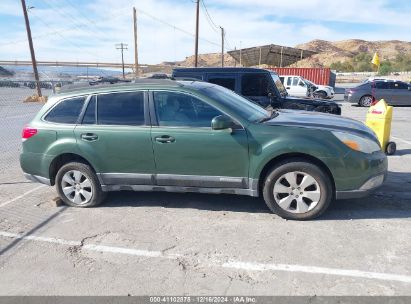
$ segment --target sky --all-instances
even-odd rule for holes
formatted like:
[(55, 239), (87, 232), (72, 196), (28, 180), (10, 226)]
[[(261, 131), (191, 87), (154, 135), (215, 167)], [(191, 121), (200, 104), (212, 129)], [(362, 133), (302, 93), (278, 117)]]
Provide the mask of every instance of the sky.
[[(37, 60), (64, 61), (121, 62), (121, 55), (114, 45), (121, 42), (128, 44), (128, 49), (124, 53), (125, 62), (130, 63), (134, 62), (133, 23), (132, 10), (133, 6), (137, 9), (138, 25), (139, 62), (145, 64), (153, 64), (169, 61), (183, 60), (194, 53), (195, 12), (196, 0), (26, 0)], [(200, 28), (199, 53), (221, 52), (221, 39), (220, 26), (226, 30), (225, 42), (226, 50), (271, 44), (290, 46), (316, 39), (321, 39), (334, 41), (354, 38), (368, 40), (400, 40), (411, 41), (411, 0), (405, 0), (280, 0), (201, 0), (200, 11)], [(0, 0), (0, 60), (29, 60), (30, 56), (21, 4), (21, 0)]]

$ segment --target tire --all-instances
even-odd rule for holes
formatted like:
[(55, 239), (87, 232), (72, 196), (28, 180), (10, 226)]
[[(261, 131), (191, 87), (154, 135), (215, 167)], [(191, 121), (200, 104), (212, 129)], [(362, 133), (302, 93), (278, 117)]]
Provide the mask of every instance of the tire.
[(71, 162), (62, 166), (57, 172), (55, 185), (56, 185), (57, 192), (63, 202), (68, 205), (74, 207), (89, 207), (96, 206), (104, 200), (105, 194), (102, 190), (99, 180), (93, 170), (87, 164), (76, 162)]
[(327, 93), (323, 91), (319, 91), (317, 92), (316, 92), (313, 94), (314, 98), (327, 99)]
[(388, 155), (394, 155), (396, 151), (396, 143), (394, 142), (388, 142), (388, 143), (385, 149), (385, 153)]
[(359, 106), (364, 107), (369, 107), (371, 106), (373, 101), (373, 97), (370, 95), (364, 95), (366, 96), (362, 96), (359, 101)]
[[(274, 213), (285, 219), (296, 220), (310, 220), (319, 216), (328, 208), (333, 196), (333, 190), (330, 178), (325, 172), (317, 166), (302, 159), (291, 159), (279, 163), (267, 176), (264, 183), (263, 192), (264, 199), (269, 209)], [(300, 187), (305, 180), (306, 186)], [(283, 206), (279, 206), (281, 201)]]

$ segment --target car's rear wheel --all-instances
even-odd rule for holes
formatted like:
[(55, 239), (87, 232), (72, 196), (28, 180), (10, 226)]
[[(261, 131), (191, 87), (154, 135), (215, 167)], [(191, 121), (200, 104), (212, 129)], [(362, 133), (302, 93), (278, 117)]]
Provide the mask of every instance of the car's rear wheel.
[(373, 100), (372, 96), (368, 95), (361, 97), (360, 102), (359, 100), (359, 105), (362, 107), (370, 107), (372, 104)]
[(279, 164), (267, 175), (264, 185), (263, 192), (264, 200), (271, 211), (286, 219), (299, 220), (307, 220), (315, 218), (321, 215), (328, 207), (332, 199), (332, 188), (331, 181), (327, 174), (319, 167), (311, 163), (298, 159), (292, 159)]
[(66, 204), (75, 207), (91, 207), (100, 204), (104, 198), (104, 193), (101, 189), (101, 186), (97, 177), (93, 170), (87, 164), (76, 162), (71, 162), (62, 166), (58, 171), (56, 177), (56, 189), (62, 201)]

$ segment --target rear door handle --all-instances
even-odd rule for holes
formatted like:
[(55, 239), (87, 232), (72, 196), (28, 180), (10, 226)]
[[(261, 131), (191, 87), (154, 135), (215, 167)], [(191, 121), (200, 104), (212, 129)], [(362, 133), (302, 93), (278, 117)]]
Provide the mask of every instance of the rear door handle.
[(161, 136), (155, 137), (155, 140), (160, 143), (170, 143), (175, 142), (175, 138), (171, 136), (167, 135), (163, 135)]
[(99, 138), (98, 137), (96, 134), (90, 133), (83, 133), (85, 134), (81, 134), (81, 136), (80, 136), (82, 140), (87, 141), (95, 141)]

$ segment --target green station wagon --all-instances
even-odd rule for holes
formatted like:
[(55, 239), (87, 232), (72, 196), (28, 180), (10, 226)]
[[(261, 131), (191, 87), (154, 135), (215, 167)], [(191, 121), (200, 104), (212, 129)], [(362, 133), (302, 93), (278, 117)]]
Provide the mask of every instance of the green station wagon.
[(383, 183), (387, 170), (387, 160), (373, 132), (362, 123), (351, 119), (328, 114), (291, 110), (284, 110), (269, 112), (231, 91), (217, 85), (197, 81), (141, 80), (134, 83), (72, 89), (53, 96), (49, 100), (23, 132), (23, 149), (20, 160), (22, 169), (28, 179), (55, 186), (62, 201), (71, 206), (88, 207), (97, 205), (103, 201), (105, 192), (125, 190), (239, 194), (257, 197), (263, 197), (270, 210), (287, 219), (311, 219), (323, 213), (334, 199), (354, 198), (366, 195)]

